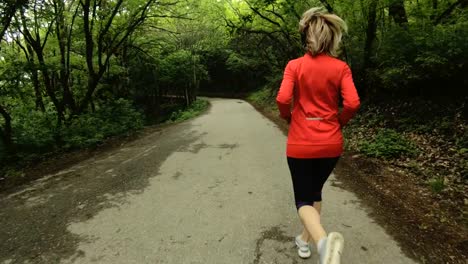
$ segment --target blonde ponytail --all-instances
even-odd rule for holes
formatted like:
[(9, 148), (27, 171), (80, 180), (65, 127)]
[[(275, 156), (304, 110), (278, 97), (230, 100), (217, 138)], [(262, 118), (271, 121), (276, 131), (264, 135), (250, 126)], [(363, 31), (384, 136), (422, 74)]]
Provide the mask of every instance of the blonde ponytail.
[(299, 30), (302, 35), (303, 33), (306, 49), (314, 56), (323, 53), (336, 57), (339, 46), (340, 45), (343, 33), (347, 31), (347, 24), (339, 17), (337, 15), (328, 13), (321, 8), (311, 8), (304, 13), (299, 23)]

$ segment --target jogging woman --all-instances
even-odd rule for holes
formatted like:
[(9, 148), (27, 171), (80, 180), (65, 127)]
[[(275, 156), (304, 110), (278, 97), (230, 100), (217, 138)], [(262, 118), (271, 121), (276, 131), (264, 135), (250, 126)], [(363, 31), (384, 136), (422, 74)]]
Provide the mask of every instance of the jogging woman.
[[(317, 248), (320, 259), (319, 264), (340, 264), (340, 258), (344, 243), (344, 239), (341, 234), (334, 232), (327, 234), (320, 222), (320, 217), (323, 186), (334, 168), (343, 151), (343, 139), (341, 130), (355, 114), (359, 107), (360, 101), (352, 79), (352, 74), (348, 64), (336, 58), (343, 32), (347, 29), (345, 22), (338, 16), (326, 12), (319, 8), (312, 8), (304, 13), (299, 27), (307, 53), (302, 57), (290, 61), (286, 67), (283, 80), (278, 94), (276, 98), (281, 117), (290, 123), (287, 145), (287, 159), (292, 179), (296, 207), (304, 228), (302, 234), (296, 237), (295, 242), (298, 247), (299, 257), (308, 258), (311, 254), (308, 242), (313, 242)], [(339, 105), (340, 95), (343, 100), (343, 110), (339, 112)]]

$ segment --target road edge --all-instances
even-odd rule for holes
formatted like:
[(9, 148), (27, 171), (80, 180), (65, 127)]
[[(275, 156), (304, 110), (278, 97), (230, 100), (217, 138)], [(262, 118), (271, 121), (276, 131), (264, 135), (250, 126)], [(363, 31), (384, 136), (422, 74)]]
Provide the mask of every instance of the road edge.
[[(391, 191), (385, 188), (391, 185), (391, 178), (398, 177), (406, 177), (401, 173), (388, 169), (384, 164), (380, 164), (374, 159), (363, 157), (355, 153), (349, 152), (345, 152), (339, 162), (335, 170), (337, 179), (342, 182), (338, 187), (351, 192), (357, 196), (362, 202), (362, 204), (369, 215), (378, 224), (384, 228), (385, 232), (393, 238), (398, 244), (405, 255), (411, 259), (419, 263), (438, 263), (439, 260), (445, 263), (465, 263), (463, 254), (459, 252), (449, 252), (452, 254), (458, 255), (458, 257), (448, 255), (437, 241), (446, 241), (442, 240), (438, 240), (430, 230), (421, 230), (421, 223), (417, 219), (413, 219), (411, 208), (405, 207), (405, 200), (396, 200)], [(262, 106), (247, 98), (246, 101), (260, 113), (276, 124), (281, 131), (287, 136), (288, 131), (288, 125), (278, 114), (269, 107)], [(418, 192), (417, 183), (411, 182), (408, 186), (408, 192)], [(449, 257), (451, 262), (446, 262)]]
[(47, 160), (38, 162), (23, 169), (19, 177), (25, 178), (16, 183), (4, 185), (5, 184), (0, 185), (0, 195), (7, 195), (13, 193), (30, 184), (48, 175), (54, 174), (67, 169), (79, 163), (114, 150), (150, 134), (157, 132), (163, 129), (187, 122), (206, 114), (210, 111), (212, 106), (208, 98), (199, 98), (208, 102), (206, 108), (198, 113), (194, 116), (188, 119), (179, 121), (167, 122), (145, 126), (140, 130), (129, 133), (116, 136), (105, 139), (102, 143), (95, 147), (76, 150), (69, 152), (60, 152), (49, 154), (50, 156)]

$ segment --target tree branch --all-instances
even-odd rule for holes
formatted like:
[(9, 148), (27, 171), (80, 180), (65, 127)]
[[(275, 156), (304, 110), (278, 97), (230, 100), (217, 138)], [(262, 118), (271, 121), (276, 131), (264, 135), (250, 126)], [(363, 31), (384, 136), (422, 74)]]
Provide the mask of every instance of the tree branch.
[(93, 48), (94, 50), (93, 38), (89, 23), (89, 22), (90, 0), (80, 0), (80, 4), (82, 5), (83, 11), (83, 22), (85, 36), (86, 50), (86, 59), (89, 73), (91, 76), (95, 76), (95, 72), (93, 62)]
[(248, 5), (251, 10), (265, 20), (281, 28), (282, 27), (281, 24), (269, 18), (264, 15), (256, 8), (251, 5), (249, 1), (245, 1)]
[(67, 61), (66, 63), (68, 71), (69, 71), (68, 74), (70, 74), (70, 59), (72, 42), (71, 40), (72, 36), (73, 28), (79, 9), (79, 5), (78, 4), (73, 15), (67, 38)]
[(265, 11), (274, 15), (280, 19), (282, 19), (280, 20), (284, 23), (286, 23), (285, 19), (282, 17), (284, 16), (282, 16), (276, 12), (272, 10), (267, 10)]
[(459, 0), (449, 6), (443, 13), (438, 16), (434, 22), (435, 25), (437, 25), (441, 23), (444, 19), (448, 18), (455, 9), (459, 6), (464, 6), (468, 5), (468, 0)]
[(8, 1), (8, 5), (7, 3), (6, 6), (4, 13), (5, 14), (1, 19), (1, 21), (0, 42), (1, 42), (6, 32), (9, 27), (12, 20), (17, 10), (21, 7), (27, 3), (27, 0), (16, 0), (14, 1)]
[(334, 13), (334, 11), (333, 7), (329, 4), (327, 0), (320, 0), (320, 1), (325, 7), (329, 13)]
[(41, 47), (43, 50), (45, 46), (49, 35), (51, 33), (52, 25), (54, 24), (54, 20), (52, 20), (49, 24), (46, 34), (45, 39), (44, 37), (43, 45), (42, 43)]
[(12, 37), (15, 41), (15, 42), (23, 51), (25, 55), (27, 61), (29, 62), (30, 60), (29, 55), (26, 49), (21, 43), (21, 42), (18, 37)]
[(147, 27), (154, 29), (169, 33), (177, 35), (182, 33), (180, 33), (175, 31), (171, 31), (171, 30), (156, 26), (150, 25)]
[(101, 31), (100, 29), (98, 40), (98, 56), (99, 66), (103, 65), (102, 64), (102, 55), (101, 57), (102, 51), (103, 39), (109, 30), (115, 17), (119, 10), (123, 2), (123, 0), (119, 0), (113, 10), (111, 15), (108, 19), (106, 24), (103, 30)]

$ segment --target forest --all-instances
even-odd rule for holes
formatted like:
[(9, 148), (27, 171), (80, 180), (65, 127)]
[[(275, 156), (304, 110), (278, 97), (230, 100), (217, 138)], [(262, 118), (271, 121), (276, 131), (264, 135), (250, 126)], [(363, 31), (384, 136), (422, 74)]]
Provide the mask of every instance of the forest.
[[(7, 0), (0, 4), (1, 15), (0, 98), (1, 125), (0, 160), (8, 163), (39, 159), (43, 154), (77, 149), (96, 145), (109, 137), (136, 130), (145, 125), (165, 120), (174, 112), (189, 106), (195, 101), (197, 94), (240, 96), (261, 89), (256, 95), (263, 103), (271, 100), (279, 85), (286, 62), (304, 53), (297, 30), (297, 24), (302, 12), (312, 6), (320, 6), (343, 17), (349, 25), (349, 33), (345, 37), (340, 57), (352, 67), (359, 94), (371, 105), (382, 106), (388, 103), (405, 116), (386, 120), (397, 126), (426, 131), (437, 129), (455, 143), (458, 151), (465, 152), (467, 140), (464, 121), (467, 81), (468, 32), (466, 14), (467, 1), (405, 1), (401, 0), (335, 1), (283, 1), (277, 0), (223, 1), (85, 0), (60, 1), (56, 0)], [(371, 115), (381, 110), (373, 108)]]
[(414, 174), (420, 184), (431, 191), (436, 198), (448, 201), (447, 207), (454, 222), (466, 227), (466, 216), (468, 172), (468, 77), (468, 0), (314, 0), (302, 1), (268, 0), (2, 0), (0, 6), (0, 185), (4, 187), (24, 176), (22, 169), (66, 153), (99, 146), (110, 138), (130, 135), (146, 126), (179, 120), (194, 115), (207, 107), (206, 101), (196, 99), (199, 95), (244, 98), (267, 114), (277, 115), (274, 100), (287, 62), (305, 53), (298, 30), (298, 22), (303, 12), (311, 7), (318, 6), (337, 14), (347, 22), (349, 29), (343, 40), (339, 58), (349, 63), (363, 104), (358, 116), (345, 131), (348, 151), (394, 166), (397, 170)]

